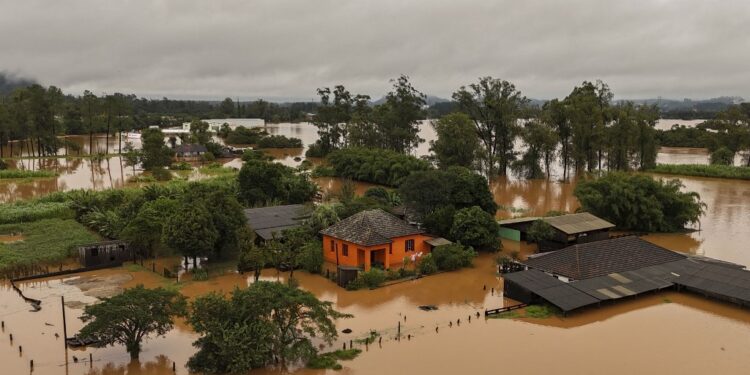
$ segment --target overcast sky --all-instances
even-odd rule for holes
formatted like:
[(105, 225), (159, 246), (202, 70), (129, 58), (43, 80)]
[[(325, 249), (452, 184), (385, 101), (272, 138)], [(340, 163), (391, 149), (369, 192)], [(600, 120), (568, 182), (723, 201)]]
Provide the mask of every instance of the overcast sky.
[(379, 0), (363, 1), (328, 0), (206, 1), (65, 1), (0, 0), (0, 70), (36, 79), (74, 93), (89, 89), (97, 93), (126, 92), (148, 97), (215, 98), (277, 98), (314, 99), (315, 88), (343, 84), (352, 91), (378, 97), (389, 90), (389, 79), (402, 74), (409, 75), (417, 88), (426, 93), (448, 98), (457, 88), (486, 75), (509, 80), (529, 98), (563, 97), (583, 80), (604, 79), (618, 98), (704, 98), (724, 95), (750, 97), (750, 0), (694, 1), (577, 0), (521, 1), (462, 0), (450, 1)]

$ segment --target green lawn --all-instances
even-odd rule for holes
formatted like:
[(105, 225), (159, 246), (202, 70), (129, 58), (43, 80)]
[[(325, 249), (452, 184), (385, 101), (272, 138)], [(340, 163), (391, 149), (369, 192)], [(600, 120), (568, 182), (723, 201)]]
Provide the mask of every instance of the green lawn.
[(0, 243), (0, 272), (11, 271), (14, 267), (32, 265), (41, 265), (45, 263), (61, 262), (70, 256), (75, 250), (76, 246), (98, 241), (99, 237), (80, 224), (71, 219), (45, 219), (33, 222), (0, 225), (0, 235), (19, 234), (24, 235), (24, 240), (11, 243)]
[(73, 218), (74, 212), (69, 208), (69, 204), (65, 202), (49, 202), (36, 200), (34, 201), (21, 201), (12, 203), (0, 204), (0, 224), (12, 224), (52, 218)]

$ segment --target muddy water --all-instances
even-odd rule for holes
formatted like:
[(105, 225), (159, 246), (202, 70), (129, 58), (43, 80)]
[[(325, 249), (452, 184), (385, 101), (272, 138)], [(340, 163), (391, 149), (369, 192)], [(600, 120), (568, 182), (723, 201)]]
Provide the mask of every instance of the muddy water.
[[(749, 355), (750, 313), (730, 305), (711, 302), (689, 294), (663, 293), (586, 311), (572, 316), (541, 319), (493, 320), (476, 319), (475, 312), (516, 303), (502, 297), (500, 280), (495, 276), (492, 256), (484, 255), (477, 259), (474, 268), (424, 278), (370, 291), (345, 291), (324, 278), (300, 272), (295, 273), (301, 286), (322, 299), (333, 302), (338, 310), (356, 317), (337, 321), (337, 329), (352, 328), (352, 334), (342, 334), (332, 348), (339, 348), (345, 342), (366, 336), (370, 330), (377, 330), (383, 338), (382, 346), (374, 344), (356, 360), (343, 362), (345, 374), (420, 373), (450, 374), (459, 372), (483, 374), (501, 370), (525, 373), (558, 373), (565, 374), (598, 373), (605, 367), (608, 373), (672, 373), (676, 372), (741, 374), (750, 371)], [(42, 311), (35, 313), (5, 284), (0, 285), (0, 315), (7, 325), (0, 337), (0, 360), (4, 365), (4, 373), (15, 374), (28, 373), (28, 360), (35, 359), (35, 374), (170, 374), (172, 362), (177, 362), (177, 373), (187, 373), (183, 365), (194, 351), (190, 343), (197, 338), (182, 321), (166, 336), (147, 340), (139, 363), (131, 363), (122, 346), (68, 351), (67, 358), (60, 338), (55, 338), (54, 333), (61, 335), (60, 296), (65, 294), (70, 335), (80, 329), (81, 306), (140, 283), (153, 288), (168, 282), (148, 271), (131, 272), (117, 269), (91, 272), (67, 278), (21, 283), (20, 287), (28, 296), (42, 300)], [(228, 292), (251, 283), (249, 276), (232, 273), (204, 282), (184, 282), (180, 292), (191, 298), (212, 291)], [(287, 274), (265, 270), (263, 280), (286, 280)], [(427, 312), (418, 309), (418, 305), (435, 305), (439, 310)], [(403, 337), (400, 341), (395, 339), (399, 321)], [(251, 373), (282, 373), (274, 369)], [(14, 333), (14, 344), (10, 345), (8, 333)], [(23, 355), (18, 355), (18, 345), (25, 346)], [(89, 353), (94, 357), (93, 367), (87, 360)], [(301, 373), (322, 373), (302, 369)], [(537, 360), (543, 352), (545, 361)]]

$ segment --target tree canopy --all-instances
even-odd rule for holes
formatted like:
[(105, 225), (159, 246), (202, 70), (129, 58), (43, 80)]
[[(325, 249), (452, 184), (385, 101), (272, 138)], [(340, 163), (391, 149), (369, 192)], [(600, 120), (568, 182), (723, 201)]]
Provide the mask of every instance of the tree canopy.
[(574, 194), (581, 204), (581, 209), (612, 222), (621, 229), (655, 232), (672, 232), (682, 230), (686, 225), (698, 223), (706, 205), (701, 202), (699, 194), (695, 192), (683, 192), (684, 185), (677, 179), (669, 180), (655, 179), (646, 175), (631, 175), (619, 172), (611, 172), (602, 177), (580, 182), (575, 189)]
[(174, 317), (183, 316), (186, 312), (186, 299), (176, 291), (161, 288), (147, 289), (139, 285), (113, 297), (104, 298), (97, 304), (86, 306), (81, 318), (86, 324), (78, 334), (83, 337), (89, 337), (97, 340), (104, 345), (122, 344), (133, 359), (137, 359), (141, 350), (141, 343), (151, 335), (163, 335), (172, 329)]

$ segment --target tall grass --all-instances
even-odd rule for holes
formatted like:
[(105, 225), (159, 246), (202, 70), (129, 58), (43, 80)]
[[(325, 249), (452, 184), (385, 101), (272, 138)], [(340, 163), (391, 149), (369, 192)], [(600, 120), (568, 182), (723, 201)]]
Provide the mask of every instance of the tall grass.
[(73, 218), (73, 211), (69, 208), (69, 204), (65, 202), (20, 201), (14, 203), (0, 204), (0, 224), (8, 224), (35, 221), (37, 220), (55, 218)]
[(648, 171), (650, 172), (690, 176), (709, 177), (732, 179), (750, 180), (750, 167), (721, 165), (706, 165), (684, 164), (660, 164)]
[(11, 170), (0, 170), (0, 179), (12, 179), (35, 178), (47, 178), (59, 176), (57, 172), (46, 170), (33, 170), (35, 171), (27, 170), (18, 170), (15, 169)]

